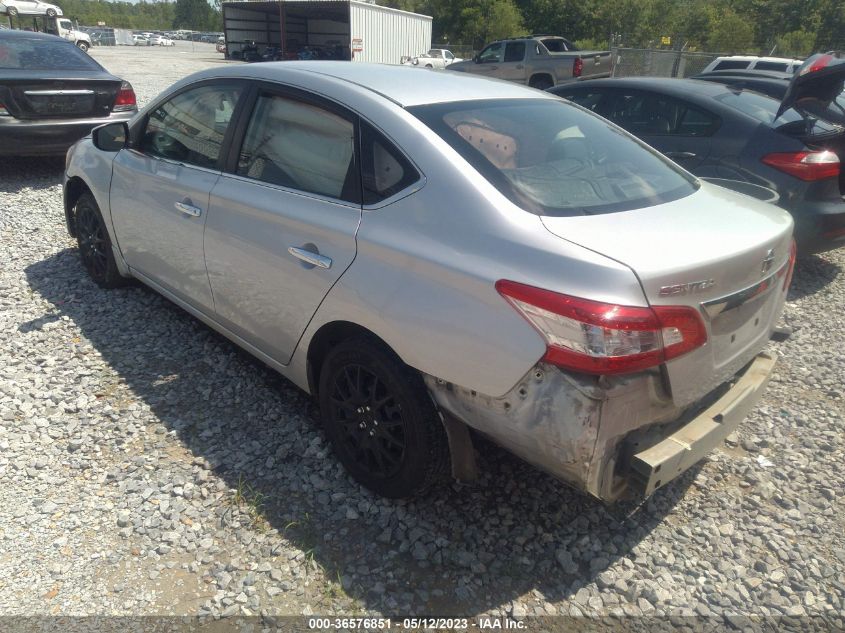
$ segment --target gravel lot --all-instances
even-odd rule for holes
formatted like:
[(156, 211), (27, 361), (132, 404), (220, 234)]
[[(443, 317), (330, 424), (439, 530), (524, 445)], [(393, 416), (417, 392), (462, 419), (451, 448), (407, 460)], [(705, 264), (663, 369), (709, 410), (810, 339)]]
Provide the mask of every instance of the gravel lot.
[[(87, 279), (64, 227), (60, 185), (62, 160), (15, 160), (0, 165), (0, 615), (49, 614), (398, 614), (421, 615), (646, 614), (722, 616), (739, 626), (736, 616), (821, 615), (831, 627), (845, 627), (845, 317), (845, 249), (799, 262), (784, 321), (797, 330), (788, 341), (771, 345), (781, 363), (762, 403), (733, 437), (704, 463), (642, 505), (605, 508), (491, 446), (480, 446), (483, 475), (477, 486), (452, 488), (413, 504), (377, 499), (344, 476), (313, 420), (317, 410), (303, 394), (182, 311), (141, 286), (103, 292)], [(222, 62), (211, 46), (181, 44), (174, 49), (92, 49), (107, 68), (131, 81), (143, 103), (184, 74)]]

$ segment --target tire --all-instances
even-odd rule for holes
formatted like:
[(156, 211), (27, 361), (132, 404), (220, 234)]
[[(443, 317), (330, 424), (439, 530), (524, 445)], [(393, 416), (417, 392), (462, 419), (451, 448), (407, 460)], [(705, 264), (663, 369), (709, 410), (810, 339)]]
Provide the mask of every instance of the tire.
[(339, 460), (354, 479), (381, 496), (392, 498), (402, 498), (420, 495), (435, 485), (446, 480), (450, 462), (446, 432), (420, 375), (377, 341), (367, 337), (345, 340), (329, 351), (321, 366), (318, 396), (322, 421), (327, 435)]
[(51, 18), (56, 17), (57, 13), (55, 9), (50, 8), (46, 10), (46, 15)]
[(103, 288), (116, 288), (127, 284), (129, 280), (120, 275), (115, 259), (110, 238), (101, 213), (93, 196), (89, 193), (85, 193), (79, 199), (75, 208), (75, 220), (77, 239), (81, 260), (84, 267), (93, 281)]
[(433, 65), (429, 64), (426, 64), (425, 67), (430, 69), (433, 68)]
[(547, 76), (541, 76), (533, 77), (528, 85), (531, 87), (540, 90), (546, 90), (554, 85), (551, 79)]
[(9, 17), (14, 17), (18, 15), (18, 9), (15, 7), (7, 7), (7, 13)]
[(89, 50), (89, 46), (87, 42), (81, 41), (77, 42), (77, 46), (81, 51), (86, 52)]

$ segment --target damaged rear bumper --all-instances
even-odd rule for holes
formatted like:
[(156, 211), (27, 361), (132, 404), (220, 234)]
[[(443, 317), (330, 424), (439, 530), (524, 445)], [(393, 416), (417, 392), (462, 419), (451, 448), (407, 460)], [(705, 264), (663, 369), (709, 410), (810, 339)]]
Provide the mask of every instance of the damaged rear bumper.
[(657, 443), (632, 455), (630, 461), (630, 481), (636, 491), (646, 496), (650, 495), (657, 489), (680, 475), (702, 459), (735, 430), (761, 397), (775, 365), (775, 359), (765, 354), (760, 354), (752, 362), (738, 381), (721, 397), (704, 411)]
[[(581, 490), (609, 503), (631, 493), (649, 495), (694, 465), (733, 431), (761, 397), (775, 364), (771, 356), (760, 352), (731, 381), (700, 401), (695, 408), (681, 409), (674, 404), (659, 371), (650, 371), (635, 375), (597, 378), (570, 374), (544, 364), (538, 365), (513, 389), (502, 397), (491, 397), (427, 376), (425, 380), (433, 397), (445, 415), (463, 422), (530, 463)], [(460, 459), (472, 459), (471, 447)], [(453, 454), (453, 468), (457, 475), (462, 464), (455, 464)]]

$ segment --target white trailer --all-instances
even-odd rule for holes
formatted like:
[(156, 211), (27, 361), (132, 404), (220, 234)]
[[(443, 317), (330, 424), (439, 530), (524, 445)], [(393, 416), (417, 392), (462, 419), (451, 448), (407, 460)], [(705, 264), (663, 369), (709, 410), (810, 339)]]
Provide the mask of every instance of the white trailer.
[(399, 64), (404, 56), (412, 56), (431, 47), (432, 17), (355, 0), (273, 0), (268, 1), (222, 2), (227, 58), (253, 60), (270, 55), (275, 59), (342, 59), (367, 62)]

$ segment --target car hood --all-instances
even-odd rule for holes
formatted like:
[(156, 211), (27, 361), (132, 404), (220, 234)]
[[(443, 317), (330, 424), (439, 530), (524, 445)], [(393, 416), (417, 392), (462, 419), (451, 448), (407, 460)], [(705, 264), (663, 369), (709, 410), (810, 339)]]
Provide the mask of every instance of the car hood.
[(832, 52), (810, 56), (796, 72), (787, 89), (777, 113), (777, 118), (794, 106), (799, 99), (812, 98), (830, 101), (836, 98), (842, 91), (842, 86), (845, 79), (845, 59), (840, 52)]

